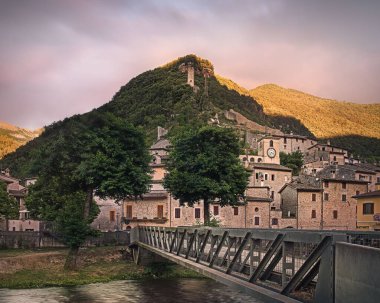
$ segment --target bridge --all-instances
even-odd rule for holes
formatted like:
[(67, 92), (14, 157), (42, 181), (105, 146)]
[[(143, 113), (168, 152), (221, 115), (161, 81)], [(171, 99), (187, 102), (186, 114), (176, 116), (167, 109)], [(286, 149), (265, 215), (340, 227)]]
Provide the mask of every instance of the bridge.
[(131, 232), (131, 245), (134, 261), (140, 264), (155, 262), (170, 261), (186, 267), (234, 288), (271, 302), (321, 302), (325, 303), (376, 302), (380, 297), (380, 232), (328, 231), (321, 231), (258, 229), (236, 229), (193, 227), (167, 228), (146, 226), (133, 228)]

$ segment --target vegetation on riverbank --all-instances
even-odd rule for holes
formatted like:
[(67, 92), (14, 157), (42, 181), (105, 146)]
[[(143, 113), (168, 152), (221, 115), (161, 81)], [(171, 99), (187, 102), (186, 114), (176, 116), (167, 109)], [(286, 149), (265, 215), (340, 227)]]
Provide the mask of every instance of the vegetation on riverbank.
[(124, 254), (124, 259), (121, 252), (125, 247), (96, 247), (80, 249), (80, 262), (77, 271), (67, 271), (63, 269), (64, 264), (67, 253), (67, 249), (50, 249), (28, 250), (24, 249), (4, 250), (0, 250), (0, 288), (36, 288), (58, 286), (71, 286), (117, 280), (134, 280), (164, 278), (204, 278), (201, 275), (176, 265), (162, 264), (154, 264), (148, 267), (143, 267), (135, 264), (131, 259), (128, 253)]

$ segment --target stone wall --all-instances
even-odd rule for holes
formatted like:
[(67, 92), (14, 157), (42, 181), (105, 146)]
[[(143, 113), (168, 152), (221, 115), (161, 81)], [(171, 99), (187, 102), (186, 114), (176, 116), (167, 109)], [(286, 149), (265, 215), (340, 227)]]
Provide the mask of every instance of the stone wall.
[(282, 217), (285, 218), (295, 218), (295, 217), (297, 213), (297, 191), (293, 188), (287, 186), (281, 193), (282, 202), (281, 206), (282, 212)]
[[(321, 203), (322, 196), (322, 192), (308, 192), (298, 191), (298, 229), (321, 229), (321, 211), (322, 201)], [(315, 213), (315, 218), (312, 218), (312, 214), (313, 210)], [(315, 195), (315, 201), (312, 201), (312, 195)]]
[[(328, 187), (326, 187), (324, 182), (324, 194), (327, 193), (328, 195), (328, 202), (323, 198), (323, 229), (328, 229), (345, 230), (349, 229), (352, 230), (356, 229), (356, 208), (357, 204), (356, 200), (351, 197), (357, 194), (356, 192), (364, 193), (367, 189), (367, 185), (359, 183), (350, 183), (346, 182), (346, 189), (343, 189), (343, 182), (335, 181), (337, 182), (332, 182), (328, 182)], [(346, 196), (346, 202), (342, 202), (342, 196), (344, 193)], [(334, 218), (334, 211), (337, 211), (337, 219)]]

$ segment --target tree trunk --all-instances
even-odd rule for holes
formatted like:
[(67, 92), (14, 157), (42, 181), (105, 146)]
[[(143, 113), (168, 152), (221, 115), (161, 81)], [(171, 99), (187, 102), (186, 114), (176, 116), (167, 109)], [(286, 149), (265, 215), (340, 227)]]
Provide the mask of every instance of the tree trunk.
[(85, 221), (88, 217), (89, 217), (91, 205), (93, 200), (93, 189), (91, 188), (90, 187), (87, 191), (87, 195), (84, 207), (84, 213), (83, 217)]
[(69, 270), (76, 270), (77, 268), (77, 258), (79, 250), (79, 246), (74, 246), (76, 247), (70, 247), (70, 249), (67, 257), (65, 262), (64, 269)]
[[(77, 261), (79, 249), (79, 246), (73, 246), (75, 247), (70, 247), (70, 249), (67, 257), (65, 263), (64, 268), (68, 270), (76, 270), (77, 268)], [(87, 220), (90, 214), (91, 205), (93, 201), (93, 190), (94, 189), (90, 188), (87, 190), (87, 194), (83, 210), (83, 220)]]
[(210, 204), (208, 199), (206, 198), (204, 198), (204, 225), (208, 225), (210, 221), (210, 217), (209, 204)]

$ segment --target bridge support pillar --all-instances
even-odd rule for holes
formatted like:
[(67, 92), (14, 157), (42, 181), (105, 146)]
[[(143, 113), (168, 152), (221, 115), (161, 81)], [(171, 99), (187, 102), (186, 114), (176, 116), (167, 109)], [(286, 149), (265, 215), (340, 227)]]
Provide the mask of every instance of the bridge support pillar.
[(173, 263), (164, 258), (159, 255), (141, 247), (137, 245), (136, 245), (131, 248), (133, 256), (133, 259), (136, 264), (144, 266), (147, 266), (153, 263)]

